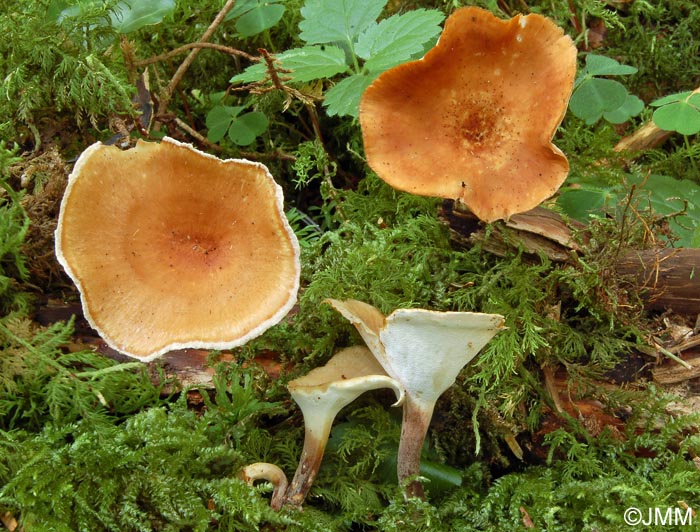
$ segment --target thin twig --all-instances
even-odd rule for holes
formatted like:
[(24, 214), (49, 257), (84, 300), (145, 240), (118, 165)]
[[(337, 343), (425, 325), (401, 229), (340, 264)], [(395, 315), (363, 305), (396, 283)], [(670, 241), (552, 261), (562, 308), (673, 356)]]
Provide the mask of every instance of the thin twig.
[(229, 55), (242, 57), (252, 62), (258, 62), (260, 58), (234, 48), (216, 43), (200, 42), (195, 42), (183, 45), (168, 52), (144, 60), (133, 62), (136, 67), (143, 67), (151, 64), (170, 59), (188, 50), (205, 48), (220, 51)]
[(204, 136), (194, 129), (189, 125), (181, 119), (176, 117), (175, 122), (177, 126), (195, 139), (202, 144), (207, 146), (208, 148), (218, 152), (222, 152), (222, 148), (218, 145), (211, 142)]
[[(160, 103), (157, 115), (161, 116), (165, 114), (175, 89), (190, 66), (193, 62), (202, 47), (194, 47), (178, 68), (160, 98)], [(228, 0), (204, 33), (198, 42), (203, 43), (207, 42), (211, 37), (228, 13), (233, 7), (236, 0)]]

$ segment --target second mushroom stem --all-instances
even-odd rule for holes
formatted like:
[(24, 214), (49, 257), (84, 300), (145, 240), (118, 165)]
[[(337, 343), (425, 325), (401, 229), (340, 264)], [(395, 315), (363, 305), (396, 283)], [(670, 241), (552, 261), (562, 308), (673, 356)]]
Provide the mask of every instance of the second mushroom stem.
[(300, 506), (303, 502), (319, 470), (329, 436), (333, 416), (329, 420), (321, 418), (324, 416), (308, 416), (304, 416), (305, 431), (304, 442), (299, 464), (294, 476), (285, 495), (285, 503), (294, 506)]
[(424, 492), (422, 484), (415, 477), (419, 475), (420, 471), (421, 453), (423, 445), (434, 409), (434, 404), (421, 401), (414, 397), (406, 395), (403, 406), (403, 420), (397, 460), (397, 472), (399, 483), (403, 484), (408, 481), (404, 492), (406, 498), (417, 497), (424, 498)]

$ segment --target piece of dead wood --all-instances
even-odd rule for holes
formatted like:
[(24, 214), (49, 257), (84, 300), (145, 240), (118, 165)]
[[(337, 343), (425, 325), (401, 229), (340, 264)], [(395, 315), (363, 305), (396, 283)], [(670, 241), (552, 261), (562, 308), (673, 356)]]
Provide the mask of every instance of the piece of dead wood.
[[(451, 241), (456, 248), (469, 248), (479, 243), (485, 251), (501, 257), (519, 251), (536, 258), (542, 254), (554, 262), (572, 262), (581, 250), (578, 242), (586, 242), (586, 226), (574, 220), (566, 220), (556, 212), (540, 207), (513, 216), (507, 221), (498, 221), (487, 228), (468, 210), (451, 200), (444, 200), (438, 216), (449, 226)], [(700, 313), (700, 249), (688, 248), (663, 248), (625, 252), (617, 261), (615, 269), (619, 275), (627, 277), (636, 284), (647, 310), (671, 310), (676, 313), (693, 317)]]
[(613, 150), (617, 152), (626, 152), (635, 153), (657, 147), (667, 140), (673, 133), (672, 131), (666, 131), (659, 128), (653, 121), (649, 121), (630, 135), (623, 138), (616, 144)]
[(700, 353), (682, 358), (691, 368), (687, 368), (673, 361), (668, 361), (653, 369), (652, 375), (655, 382), (662, 385), (669, 385), (687, 381), (691, 379), (700, 378)]
[(518, 249), (533, 256), (544, 255), (554, 262), (566, 262), (572, 259), (572, 252), (580, 249), (575, 236), (577, 232), (585, 232), (585, 225), (574, 220), (566, 222), (558, 213), (541, 207), (536, 208), (526, 212), (513, 215), (509, 220), (494, 222), (487, 230), (473, 214), (461, 204), (451, 200), (444, 200), (439, 212), (439, 217), (448, 225), (453, 245), (458, 248), (469, 248), (478, 243), (486, 251), (502, 257)]
[(679, 248), (677, 249), (653, 249), (628, 252), (617, 261), (616, 268), (618, 273), (635, 279), (646, 308), (650, 310), (670, 310), (675, 313), (694, 317), (700, 314), (700, 249), (690, 248)]

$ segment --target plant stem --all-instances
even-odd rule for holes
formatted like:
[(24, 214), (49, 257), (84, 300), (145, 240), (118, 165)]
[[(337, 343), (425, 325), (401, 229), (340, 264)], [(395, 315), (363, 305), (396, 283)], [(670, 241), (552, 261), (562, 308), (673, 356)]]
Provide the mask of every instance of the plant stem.
[[(192, 49), (188, 55), (178, 68), (162, 94), (161, 93), (160, 103), (157, 115), (162, 117), (166, 112), (176, 87), (188, 69), (195, 59), (201, 48), (201, 46)], [(200, 38), (199, 43), (204, 43), (208, 41), (219, 26), (228, 12), (233, 8), (236, 0), (227, 0), (227, 2), (217, 15), (210, 25)]]
[(304, 443), (298, 467), (286, 493), (284, 499), (284, 503), (296, 506), (301, 506), (319, 470), (329, 436), (332, 422), (334, 416), (326, 417), (317, 413), (311, 420), (305, 414), (304, 418), (305, 430)]
[(423, 485), (414, 478), (420, 474), (421, 453), (434, 408), (434, 403), (426, 403), (406, 393), (403, 409), (403, 418), (401, 435), (398, 452), (397, 469), (399, 483), (404, 484), (408, 479), (412, 479), (406, 486), (404, 495), (407, 499), (413, 497), (424, 498)]

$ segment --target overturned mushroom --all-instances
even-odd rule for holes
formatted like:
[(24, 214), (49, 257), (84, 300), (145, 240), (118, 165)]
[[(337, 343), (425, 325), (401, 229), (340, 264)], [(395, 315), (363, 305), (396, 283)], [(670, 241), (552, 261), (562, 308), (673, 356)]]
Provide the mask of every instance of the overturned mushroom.
[[(503, 326), (504, 319), (502, 315), (467, 312), (442, 312), (419, 309), (398, 309), (386, 317), (375, 307), (359, 301), (329, 299), (329, 303), (355, 326), (371, 351), (389, 376), (399, 382), (406, 395), (403, 405), (403, 419), (397, 466), (399, 481), (403, 482), (419, 474), (421, 450), (437, 399), (453, 384), (459, 372), (491, 339)], [(423, 496), (422, 485), (414, 480), (407, 487), (407, 496)]]
[(270, 505), (273, 509), (278, 510), (282, 507), (284, 500), (284, 496), (288, 486), (288, 482), (285, 474), (279, 467), (273, 464), (261, 462), (257, 462), (247, 466), (240, 472), (239, 477), (251, 486), (258, 480), (265, 480), (271, 483), (273, 487), (273, 493), (271, 499)]
[(492, 221), (531, 209), (555, 193), (568, 173), (568, 162), (564, 154), (551, 141), (564, 116), (573, 87), (576, 67), (576, 48), (570, 38), (548, 18), (535, 14), (503, 20), (480, 8), (466, 7), (457, 10), (448, 18), (438, 43), (424, 58), (397, 66), (381, 74), (364, 93), (360, 105), (360, 119), (368, 164), (384, 180), (395, 188), (416, 194), (462, 200), (481, 220)]
[(355, 346), (343, 350), (334, 355), (325, 366), (313, 369), (306, 375), (290, 382), (288, 388), (292, 397), (300, 407), (304, 418), (305, 430), (304, 444), (298, 468), (286, 494), (285, 502), (297, 506), (301, 505), (318, 472), (334, 419), (338, 412), (366, 391), (382, 388), (393, 388), (397, 398), (396, 406), (403, 401), (403, 391), (398, 382), (388, 376), (373, 354), (363, 346)]
[(80, 291), (85, 317), (112, 348), (146, 362), (170, 350), (187, 347), (222, 349), (241, 345), (280, 321), (294, 304), (299, 284), (299, 244), (284, 215), (282, 192), (264, 165), (244, 160), (222, 160), (166, 137), (161, 143), (141, 142), (127, 152), (97, 142), (82, 153), (72, 172), (61, 207), (56, 234), (56, 256)]

